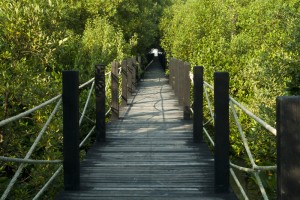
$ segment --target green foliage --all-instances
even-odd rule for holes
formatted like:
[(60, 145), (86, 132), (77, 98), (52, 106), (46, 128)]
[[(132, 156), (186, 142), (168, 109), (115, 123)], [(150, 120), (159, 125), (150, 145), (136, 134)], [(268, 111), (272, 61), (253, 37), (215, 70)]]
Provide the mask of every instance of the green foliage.
[[(295, 0), (273, 0), (269, 1), (253, 0), (233, 1), (213, 0), (188, 0), (184, 1), (176, 0), (172, 6), (166, 9), (160, 23), (160, 29), (162, 33), (161, 44), (169, 57), (175, 57), (189, 62), (193, 65), (204, 66), (205, 70), (204, 78), (208, 83), (213, 83), (213, 73), (217, 71), (228, 71), (230, 75), (230, 91), (232, 96), (261, 118), (275, 127), (276, 97), (284, 95), (295, 95), (300, 94), (299, 57), (299, 45), (300, 3)], [(242, 125), (252, 151), (258, 165), (274, 165), (276, 158), (276, 139), (243, 113), (238, 111), (239, 119)], [(250, 164), (233, 119), (231, 119), (231, 133), (232, 155), (238, 161), (250, 166)], [(261, 173), (265, 185), (274, 186), (275, 176), (268, 173)], [(275, 192), (270, 187), (268, 192)]]
[[(171, 0), (164, 1), (158, 0), (111, 0), (107, 1), (97, 0), (60, 1), (24, 0), (18, 1), (2, 0), (0, 4), (0, 109), (0, 120), (10, 117), (42, 103), (61, 92), (61, 71), (75, 69), (80, 71), (80, 79), (83, 83), (94, 75), (94, 65), (100, 63), (108, 66), (114, 60), (121, 60), (126, 57), (130, 57), (136, 53), (143, 54), (153, 45), (157, 45), (159, 36), (158, 21), (165, 7), (169, 5)], [(0, 127), (0, 154), (9, 157), (24, 157), (53, 109), (55, 104), (46, 107), (16, 122)], [(30, 199), (54, 172), (58, 165), (28, 165), (25, 169), (9, 196), (9, 199)], [(54, 118), (32, 156), (33, 159), (62, 159), (61, 151), (62, 147), (62, 123), (60, 110)], [(9, 181), (18, 168), (18, 163), (1, 163), (0, 172), (0, 190), (2, 194)], [(57, 190), (62, 185), (59, 179), (56, 184), (44, 195), (43, 199), (53, 199)], [(86, 134), (93, 123), (85, 119), (81, 132)], [(87, 112), (87, 117), (93, 119), (94, 108), (90, 107)], [(85, 90), (80, 93), (84, 100), (88, 92)], [(84, 147), (81, 152), (83, 156), (87, 147)], [(82, 108), (85, 103), (82, 99), (80, 103)]]
[[(177, 1), (173, 6), (166, 10), (160, 24), (160, 28), (163, 34), (161, 42), (168, 55), (191, 62), (194, 65), (201, 65), (205, 66), (205, 78), (208, 82), (212, 82), (213, 72), (218, 71), (229, 71), (231, 80), (231, 89), (232, 95), (240, 101), (246, 104), (256, 113), (267, 119), (270, 123), (274, 124), (275, 96), (284, 95), (288, 91), (293, 94), (297, 94), (299, 84), (298, 80), (299, 58), (299, 37), (297, 37), (299, 28), (299, 12), (298, 5), (294, 0), (286, 1), (223, 1), (219, 0), (207, 1), (195, 1)], [(257, 105), (261, 102), (261, 107)]]

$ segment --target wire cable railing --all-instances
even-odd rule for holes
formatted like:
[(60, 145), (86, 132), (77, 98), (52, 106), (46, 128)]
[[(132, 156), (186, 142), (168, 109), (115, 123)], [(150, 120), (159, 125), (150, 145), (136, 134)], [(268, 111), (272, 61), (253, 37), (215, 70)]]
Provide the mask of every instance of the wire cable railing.
[[(233, 168), (247, 173), (252, 173), (254, 176), (258, 186), (261, 194), (264, 200), (268, 200), (269, 198), (267, 194), (266, 190), (259, 175), (260, 172), (268, 170), (273, 171), (277, 171), (277, 165), (269, 166), (259, 166), (256, 164), (254, 156), (251, 151), (248, 143), (247, 138), (244, 132), (235, 108), (235, 106), (270, 133), (275, 136), (277, 135), (276, 129), (254, 114), (246, 108), (233, 98), (229, 96), (229, 106), (241, 139), (247, 155), (252, 167), (251, 168), (247, 167), (240, 166), (230, 161), (230, 173), (242, 195), (245, 200), (249, 199), (242, 185), (233, 169)], [(204, 80), (203, 85), (203, 91), (209, 112), (209, 118), (207, 122), (203, 122), (203, 131), (211, 144), (214, 148), (215, 144), (213, 138), (209, 133), (206, 127), (206, 125), (211, 123), (214, 124), (215, 116), (212, 105), (211, 100), (209, 96), (208, 90), (214, 91), (214, 87), (206, 82)], [(190, 80), (194, 86), (194, 76), (190, 71)], [(191, 111), (193, 114), (193, 110), (191, 107)]]
[[(36, 160), (30, 158), (36, 148), (38, 144), (41, 140), (47, 129), (62, 106), (62, 93), (46, 101), (35, 107), (10, 118), (0, 121), (0, 128), (10, 123), (15, 122), (22, 119), (35, 112), (49, 105), (56, 103), (54, 108), (49, 116), (32, 145), (24, 158), (20, 158), (0, 156), (0, 161), (7, 162), (19, 163), (20, 164), (17, 170), (8, 184), (6, 188), (1, 197), (1, 200), (6, 199), (13, 188), (25, 167), (29, 164), (61, 164), (54, 173), (33, 198), (34, 199), (40, 198), (43, 193), (49, 188), (51, 184), (60, 173), (63, 169), (63, 160)], [(125, 59), (125, 66), (117, 67), (120, 65), (116, 62), (112, 62), (112, 71), (105, 73), (103, 78), (105, 79), (105, 86), (104, 90), (106, 95), (105, 100), (105, 107), (108, 108), (103, 116), (107, 117), (112, 111), (113, 104), (112, 93), (113, 88), (111, 87), (113, 82), (118, 83), (122, 82), (122, 79), (128, 79), (127, 75), (130, 71), (129, 68), (134, 68), (133, 64), (138, 66), (138, 70), (142, 73), (143, 71), (141, 68), (141, 57), (131, 58)], [(79, 145), (79, 149), (84, 145), (95, 131), (97, 122), (88, 116), (87, 117), (88, 109), (92, 96), (93, 92), (96, 88), (95, 78), (93, 78), (88, 81), (78, 86), (79, 90), (85, 89), (89, 87), (84, 104), (82, 111), (79, 110), (79, 126), (83, 124), (83, 120), (86, 120), (93, 125)], [(132, 79), (125, 81), (126, 85), (120, 83), (118, 87), (118, 97), (120, 103), (123, 93), (123, 88), (132, 87), (129, 85), (134, 84)], [(118, 71), (113, 75), (121, 78), (117, 78), (117, 81), (113, 80), (112, 75), (114, 69)], [(125, 70), (124, 73), (121, 71)]]
[[(253, 120), (254, 120), (264, 128), (272, 134), (276, 136), (276, 129), (271, 126), (267, 123), (255, 115), (231, 97), (229, 97), (229, 105), (236, 127), (238, 130), (239, 134), (247, 155), (252, 167), (251, 168), (247, 167), (240, 166), (230, 161), (230, 173), (234, 180), (242, 195), (244, 199), (250, 199), (247, 195), (233, 168), (244, 172), (251, 173), (254, 175), (257, 184), (260, 190), (260, 192), (264, 200), (268, 200), (269, 198), (267, 194), (266, 190), (262, 182), (262, 180), (259, 174), (262, 171), (271, 170), (275, 171), (278, 167), (276, 165), (272, 166), (258, 166), (255, 161), (255, 157), (251, 151), (248, 142), (247, 138), (243, 130), (242, 125), (237, 114), (236, 107), (243, 112)], [(213, 109), (210, 96), (208, 90), (213, 90), (213, 86), (204, 81), (203, 88), (204, 94), (209, 112), (210, 117), (207, 122), (203, 122), (203, 131), (213, 147), (215, 144), (213, 138), (209, 133), (205, 125), (210, 123), (214, 124), (215, 115)]]
[[(18, 168), (2, 195), (1, 200), (6, 199), (20, 176), (23, 170), (27, 164), (61, 164), (54, 174), (52, 176), (35, 196), (33, 199), (38, 199), (47, 189), (53, 181), (60, 173), (63, 169), (62, 160), (34, 160), (30, 158), (46, 131), (49, 126), (55, 115), (61, 107), (62, 101), (62, 96), (61, 94), (46, 101), (35, 107), (10, 118), (0, 121), (0, 127), (4, 126), (12, 122), (15, 122), (35, 112), (40, 109), (44, 108), (44, 107), (56, 102), (56, 104), (53, 110), (33, 143), (29, 150), (26, 154), (24, 158), (19, 158), (0, 156), (0, 161), (20, 163)], [(93, 88), (94, 90), (95, 79), (93, 78), (88, 81), (80, 85), (78, 89), (83, 89), (90, 85), (91, 85), (83, 110), (80, 114), (81, 115), (79, 122), (80, 126), (84, 118), (86, 118), (93, 122), (93, 120), (89, 119), (86, 115), (87, 110), (89, 103), (91, 99)], [(93, 126), (89, 132), (80, 144), (81, 148), (95, 130), (95, 126)], [(106, 92), (109, 88), (110, 81), (108, 81), (105, 88)], [(110, 80), (111, 73), (109, 72), (105, 74), (108, 78)], [(107, 116), (111, 109), (106, 112), (106, 116)]]

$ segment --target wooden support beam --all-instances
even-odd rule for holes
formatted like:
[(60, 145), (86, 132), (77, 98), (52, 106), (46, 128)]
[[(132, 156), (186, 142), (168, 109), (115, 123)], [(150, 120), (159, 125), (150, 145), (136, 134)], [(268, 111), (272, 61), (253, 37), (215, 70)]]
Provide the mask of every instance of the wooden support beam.
[(64, 190), (80, 190), (80, 170), (79, 147), (79, 71), (63, 71), (62, 75), (63, 81), (62, 80), (63, 86), (62, 90), (63, 110), (63, 152), (64, 158), (63, 162), (64, 174)]
[(119, 118), (119, 76), (118, 69), (119, 65), (118, 62), (112, 62), (111, 75), (111, 90), (112, 106), (111, 104), (112, 113), (111, 120), (118, 120)]
[(300, 199), (300, 147), (300, 96), (287, 97), (277, 97), (277, 119), (276, 123), (277, 127), (277, 200), (296, 200)]
[(127, 77), (128, 71), (127, 64), (127, 60), (123, 60), (121, 64), (122, 80), (122, 105), (125, 106), (127, 105), (127, 99), (128, 101), (127, 93), (128, 91), (127, 86), (128, 88), (127, 83)]
[(127, 60), (127, 95), (128, 99), (131, 98), (133, 90), (133, 68), (132, 59), (130, 58), (128, 59)]
[(106, 96), (105, 91), (105, 66), (100, 64), (99, 65), (95, 65), (95, 86), (96, 106), (96, 132), (97, 142), (105, 142), (106, 140), (106, 136), (105, 117), (105, 100)]
[(170, 58), (169, 67), (169, 83), (173, 90), (174, 90), (174, 81), (173, 83), (174, 77), (174, 59), (172, 58)]
[(226, 72), (216, 72), (214, 75), (214, 95), (215, 117), (215, 156), (214, 154), (215, 160), (215, 189), (216, 193), (229, 193), (229, 74)]
[(138, 68), (136, 60), (135, 56), (134, 58), (133, 56), (131, 60), (132, 64), (131, 67), (132, 65), (132, 93), (136, 93), (137, 83), (137, 73), (138, 69), (136, 68)]
[(183, 112), (183, 116), (185, 120), (189, 120), (191, 119), (190, 102), (190, 93), (191, 87), (190, 70), (190, 64), (186, 62), (185, 62), (183, 66), (183, 78), (184, 82), (183, 99), (183, 107), (184, 111)]
[(193, 109), (194, 113), (193, 118), (193, 136), (194, 142), (202, 142), (203, 140), (203, 67), (201, 66), (196, 66), (193, 68), (194, 78), (193, 76), (194, 86), (193, 90), (194, 98)]
[(184, 62), (180, 60), (178, 60), (178, 64), (177, 69), (178, 67), (177, 76), (177, 81), (178, 89), (177, 87), (178, 93), (178, 97), (179, 105), (182, 106), (183, 106), (184, 90), (188, 90), (187, 89), (184, 84)]
[(179, 98), (179, 83), (178, 79), (180, 74), (179, 71), (179, 60), (175, 59), (174, 60), (174, 92), (176, 97)]

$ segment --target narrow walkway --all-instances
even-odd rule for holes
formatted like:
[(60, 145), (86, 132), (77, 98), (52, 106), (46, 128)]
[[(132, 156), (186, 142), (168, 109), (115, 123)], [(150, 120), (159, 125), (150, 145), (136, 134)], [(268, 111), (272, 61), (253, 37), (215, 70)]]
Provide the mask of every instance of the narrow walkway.
[(169, 86), (162, 70), (154, 63), (145, 75), (144, 79), (140, 82), (136, 95), (132, 97), (132, 102), (124, 112), (122, 119), (107, 125), (107, 143), (103, 144), (96, 144), (88, 153), (87, 158), (81, 163), (81, 190), (74, 192), (64, 192), (59, 199), (110, 200), (183, 200), (203, 199), (212, 200), (232, 199), (230, 195), (214, 195), (214, 166), (213, 158), (206, 144), (194, 144), (192, 141), (192, 122), (182, 120), (183, 116), (182, 108), (180, 108), (172, 90)]

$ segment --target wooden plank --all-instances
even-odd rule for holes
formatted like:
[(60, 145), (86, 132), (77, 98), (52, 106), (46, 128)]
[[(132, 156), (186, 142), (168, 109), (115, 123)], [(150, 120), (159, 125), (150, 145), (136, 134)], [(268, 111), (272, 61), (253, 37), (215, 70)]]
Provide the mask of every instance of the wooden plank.
[(299, 130), (300, 128), (300, 97), (298, 96), (289, 97), (278, 97), (277, 100), (277, 165), (278, 166), (277, 173), (277, 192), (278, 200), (289, 200), (287, 199), (295, 200), (300, 198), (300, 189), (299, 191), (300, 183), (300, 163), (298, 159), (300, 154), (299, 148), (300, 140)]
[(135, 93), (136, 92), (137, 80), (138, 67), (137, 65), (136, 58), (134, 57), (131, 58), (132, 74), (132, 93)]
[(130, 58), (128, 59), (127, 60), (127, 97), (129, 98), (131, 97), (133, 92), (135, 92), (132, 90), (136, 87), (133, 84), (133, 79), (134, 81), (133, 75), (134, 77), (134, 72), (135, 68), (133, 67), (133, 63), (131, 58)]
[(215, 119), (215, 152), (214, 156), (215, 160), (215, 175), (216, 193), (225, 193), (229, 192), (229, 152), (230, 148), (229, 139), (229, 83), (229, 74), (226, 72), (216, 72), (214, 75), (214, 97)]
[(190, 99), (190, 90), (191, 86), (190, 71), (190, 64), (185, 62), (183, 68), (184, 74), (183, 72), (184, 88), (185, 86), (183, 93), (183, 103), (184, 109), (183, 116), (185, 120), (189, 120), (191, 119), (191, 115), (190, 104), (191, 106)]
[(194, 66), (193, 71), (194, 74), (193, 79), (194, 83), (193, 92), (193, 101), (194, 99), (193, 105), (193, 109), (194, 113), (193, 118), (193, 129), (194, 141), (197, 142), (202, 142), (203, 140), (203, 67), (199, 66)]
[(127, 104), (128, 97), (127, 93), (128, 91), (127, 87), (128, 81), (127, 79), (128, 73), (127, 60), (123, 60), (121, 64), (122, 81), (122, 106), (126, 106)]
[(111, 120), (117, 120), (119, 117), (119, 77), (118, 70), (119, 66), (118, 62), (112, 62), (111, 71), (111, 109), (112, 111)]
[(78, 190), (80, 187), (80, 169), (79, 146), (79, 111), (79, 89), (78, 91), (79, 83), (79, 71), (63, 71), (63, 93), (62, 95), (63, 105), (63, 154), (64, 156), (63, 165), (65, 173), (64, 174), (64, 190)]
[(126, 107), (123, 107), (122, 112), (123, 119), (107, 124), (107, 136), (106, 143), (102, 144), (94, 144), (92, 148), (88, 151), (86, 158), (81, 162), (81, 190), (73, 193), (69, 192), (64, 192), (57, 199), (120, 199), (124, 200), (145, 199), (188, 199), (186, 200), (199, 199), (219, 200), (226, 199), (236, 199), (230, 194), (226, 196), (214, 194), (214, 160), (206, 144), (202, 143), (197, 144), (193, 142), (193, 126), (191, 120), (183, 120), (182, 114), (183, 110), (179, 105), (171, 88), (167, 85), (167, 81), (164, 76), (163, 71), (156, 66), (150, 66), (147, 73), (145, 73), (144, 78), (139, 84), (136, 91), (136, 96), (133, 96), (132, 103)]
[(105, 82), (105, 66), (103, 65), (95, 65), (95, 86), (96, 106), (96, 127), (95, 131), (97, 135), (97, 142), (105, 142), (106, 138), (106, 133), (105, 114), (105, 103), (106, 99)]

